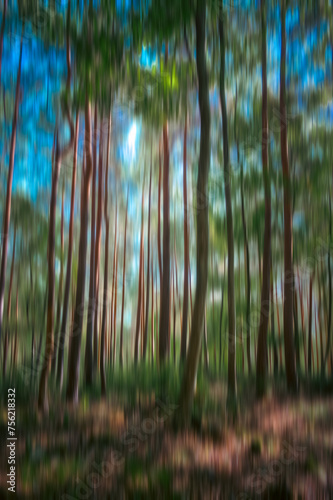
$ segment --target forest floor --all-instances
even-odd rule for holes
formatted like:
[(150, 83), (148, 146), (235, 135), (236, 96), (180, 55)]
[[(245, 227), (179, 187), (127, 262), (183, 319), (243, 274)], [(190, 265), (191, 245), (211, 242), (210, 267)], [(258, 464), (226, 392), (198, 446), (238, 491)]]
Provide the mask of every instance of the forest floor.
[[(330, 394), (319, 393), (318, 387), (303, 386), (298, 397), (287, 396), (283, 379), (270, 385), (267, 397), (259, 402), (255, 400), (254, 380), (245, 380), (239, 384), (239, 408), (237, 421), (233, 424), (227, 421), (225, 410), (226, 384), (216, 378), (207, 379), (198, 388), (194, 404), (192, 426), (187, 432), (177, 431), (173, 425), (173, 418), (177, 411), (177, 397), (157, 398), (153, 389), (140, 392), (131, 388), (131, 397), (126, 397), (126, 389), (109, 392), (106, 401), (101, 401), (93, 392), (82, 394), (79, 406), (75, 408), (67, 407), (59, 396), (50, 397), (50, 410), (47, 418), (36, 411), (35, 403), (17, 403), (16, 486), (16, 497), (20, 499), (58, 498), (67, 499), (162, 499), (167, 498), (211, 499), (215, 498), (320, 499), (333, 498), (333, 406), (332, 387), (327, 388)], [(7, 433), (7, 407), (1, 400), (0, 415), (2, 450), (0, 461), (0, 498), (11, 498), (6, 485), (8, 470), (5, 441)]]

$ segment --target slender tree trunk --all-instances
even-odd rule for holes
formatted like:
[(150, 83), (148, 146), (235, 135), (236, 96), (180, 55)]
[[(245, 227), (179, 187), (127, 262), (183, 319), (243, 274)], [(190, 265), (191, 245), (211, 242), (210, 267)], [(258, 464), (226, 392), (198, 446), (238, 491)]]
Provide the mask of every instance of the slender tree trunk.
[(16, 297), (16, 316), (15, 335), (14, 346), (13, 365), (13, 369), (17, 368), (16, 367), (17, 362), (18, 342), (17, 336), (18, 334), (18, 289), (19, 285), (20, 269), (20, 263), (19, 266), (17, 274), (17, 278)]
[(136, 325), (135, 336), (134, 359), (136, 365), (138, 361), (139, 351), (139, 342), (140, 324), (142, 308), (141, 300), (142, 290), (142, 283), (143, 273), (142, 269), (143, 251), (143, 239), (144, 233), (143, 235), (144, 223), (143, 225), (144, 217), (144, 182), (143, 180), (142, 194), (141, 217), (141, 236), (140, 241), (139, 274), (138, 295), (137, 312)]
[(158, 246), (158, 262), (159, 266), (160, 286), (160, 290), (162, 290), (162, 266), (161, 245), (161, 191), (162, 171), (161, 150), (161, 142), (160, 140), (159, 147), (159, 170), (158, 191), (158, 242), (157, 240)]
[(206, 308), (205, 306), (204, 323), (204, 365), (206, 372), (208, 372), (209, 366), (209, 355), (208, 351), (207, 332), (207, 319)]
[(274, 376), (277, 376), (278, 372), (278, 356), (276, 340), (275, 335), (274, 311), (274, 285), (273, 280), (272, 259), (272, 254), (270, 259), (271, 263), (271, 296), (271, 327), (273, 346), (273, 350), (274, 372)]
[[(331, 338), (332, 311), (332, 278), (331, 271), (330, 252), (332, 237), (332, 216), (331, 201), (331, 197), (329, 194), (329, 240), (327, 261), (328, 267), (328, 286), (329, 290), (328, 307), (327, 335), (327, 341), (324, 362), (322, 366), (323, 376), (325, 373), (325, 369), (330, 352)], [(332, 63), (333, 61), (333, 54), (332, 56)]]
[(236, 411), (237, 386), (236, 385), (236, 335), (235, 308), (234, 275), (234, 251), (233, 228), (232, 206), (231, 195), (231, 177), (229, 159), (229, 152), (227, 118), (226, 100), (225, 91), (225, 46), (224, 23), (224, 18), (221, 4), (220, 8), (219, 23), (220, 51), (220, 98), (222, 113), (223, 139), (224, 173), (225, 200), (226, 204), (227, 231), (228, 249), (228, 319), (229, 323), (228, 356), (228, 384), (227, 409), (234, 415)]
[(175, 365), (176, 359), (176, 337), (175, 333), (176, 321), (176, 314), (175, 295), (175, 283), (174, 285), (175, 277), (175, 266), (174, 264), (173, 271), (172, 289), (173, 297), (173, 361)]
[(280, 85), (280, 104), (281, 126), (281, 153), (283, 176), (284, 206), (284, 229), (285, 233), (284, 242), (284, 323), (284, 340), (287, 386), (290, 391), (297, 391), (297, 379), (295, 361), (293, 334), (293, 272), (292, 249), (292, 223), (290, 182), (287, 135), (286, 98), (285, 73), (286, 73), (286, 29), (285, 25), (286, 7), (285, 0), (281, 0), (281, 62)]
[(207, 186), (210, 162), (210, 124), (209, 83), (206, 62), (205, 48), (206, 38), (206, 0), (198, 0), (195, 14), (196, 34), (196, 60), (198, 80), (199, 105), (201, 121), (200, 144), (197, 185), (197, 199), (200, 203), (197, 212), (197, 268), (195, 301), (191, 325), (191, 331), (180, 395), (180, 410), (178, 414), (179, 421), (185, 425), (189, 423), (199, 360), (202, 337), (208, 274), (208, 211)]
[(93, 146), (92, 180), (92, 192), (91, 225), (90, 248), (90, 267), (89, 290), (89, 299), (87, 319), (86, 345), (85, 350), (85, 382), (88, 387), (92, 384), (93, 374), (93, 365), (94, 361), (93, 354), (93, 338), (94, 318), (96, 313), (95, 292), (95, 220), (96, 194), (96, 174), (97, 152), (97, 106), (95, 103), (94, 123)]
[(163, 261), (162, 284), (162, 288), (160, 298), (160, 313), (159, 336), (159, 359), (161, 365), (165, 361), (168, 353), (169, 342), (168, 342), (170, 303), (170, 216), (169, 211), (170, 207), (169, 198), (169, 149), (168, 124), (166, 120), (163, 126), (163, 152), (164, 156), (163, 167)]
[[(67, 260), (65, 285), (62, 314), (62, 318), (58, 350), (57, 379), (57, 383), (61, 390), (63, 382), (64, 346), (65, 348), (66, 329), (69, 304), (69, 299), (71, 279), (72, 264), (73, 244), (74, 211), (74, 210), (76, 179), (77, 155), (77, 151), (79, 131), (79, 112), (77, 112), (75, 130), (73, 166), (72, 177), (71, 198), (70, 215), (69, 228), (68, 247)], [(83, 166), (82, 170), (84, 171), (84, 159), (83, 162)]]
[(114, 320), (113, 322), (114, 315), (115, 283), (115, 276), (116, 256), (117, 234), (117, 196), (116, 198), (115, 223), (115, 231), (113, 255), (113, 259), (112, 282), (111, 299), (110, 316), (110, 324), (111, 322), (110, 329), (110, 364), (112, 363), (113, 357), (112, 350), (113, 334)]
[[(299, 334), (298, 317), (297, 296), (296, 287), (294, 290), (294, 317), (295, 337), (295, 343), (296, 363), (296, 367), (298, 374), (300, 371), (300, 349)], [(294, 281), (295, 279), (295, 274), (294, 276)]]
[(117, 244), (116, 260), (115, 269), (115, 283), (114, 304), (114, 336), (113, 357), (113, 367), (115, 366), (116, 352), (116, 334), (117, 314), (117, 290), (118, 262), (119, 244)]
[(151, 258), (151, 298), (152, 302), (151, 311), (151, 319), (152, 317), (151, 324), (151, 364), (153, 368), (154, 358), (154, 274), (153, 259), (153, 255)]
[[(98, 306), (99, 302), (98, 298), (99, 296), (99, 277), (100, 259), (101, 237), (102, 220), (103, 186), (103, 160), (102, 156), (103, 148), (102, 125), (102, 116), (100, 119), (100, 129), (99, 152), (98, 184), (98, 191), (97, 214), (96, 229), (95, 252), (94, 285), (95, 283), (95, 311), (98, 312), (99, 308)], [(97, 367), (98, 361), (98, 314), (95, 314), (94, 321), (94, 369), (98, 368)]]
[(267, 363), (267, 336), (269, 319), (270, 277), (271, 234), (271, 205), (270, 182), (268, 162), (268, 140), (269, 136), (268, 125), (267, 94), (267, 71), (266, 38), (266, 0), (261, 0), (262, 36), (262, 164), (265, 192), (265, 217), (264, 240), (263, 263), (263, 278), (261, 294), (261, 308), (258, 338), (256, 384), (257, 397), (263, 397), (266, 393)]
[[(5, 282), (7, 258), (8, 246), (8, 241), (10, 221), (11, 206), (12, 186), (14, 167), (14, 163), (16, 140), (17, 123), (18, 119), (20, 86), (22, 55), (22, 46), (24, 25), (23, 23), (20, 47), (19, 64), (17, 76), (15, 99), (12, 127), (9, 161), (7, 180), (7, 184), (6, 201), (3, 218), (2, 245), (2, 251), (0, 275), (0, 346), (1, 344), (1, 340), (3, 316), (4, 302)], [(3, 23), (3, 30), (4, 28), (4, 20), (5, 10), (4, 8)], [(2, 49), (2, 41), (1, 43), (1, 51)], [(6, 5), (6, 0), (5, 1), (5, 7)]]
[(62, 193), (61, 218), (61, 249), (60, 272), (58, 291), (57, 307), (56, 316), (55, 330), (54, 345), (54, 349), (51, 366), (51, 371), (52, 375), (54, 375), (56, 367), (57, 354), (57, 350), (59, 334), (60, 323), (61, 313), (61, 303), (63, 283), (63, 267), (64, 245), (64, 183), (63, 185)]
[(311, 377), (311, 369), (312, 361), (311, 357), (312, 353), (312, 275), (310, 276), (309, 291), (309, 314), (308, 335), (308, 373)]
[(16, 239), (16, 225), (15, 223), (14, 230), (13, 253), (12, 258), (10, 276), (9, 288), (8, 292), (7, 311), (7, 324), (6, 329), (4, 346), (3, 365), (3, 378), (5, 378), (6, 368), (7, 364), (8, 342), (9, 333), (8, 332), (8, 324), (10, 319), (11, 303), (11, 297), (13, 280), (14, 268), (15, 257)]
[(123, 268), (123, 272), (122, 295), (122, 301), (121, 320), (120, 339), (119, 358), (119, 362), (121, 369), (123, 365), (123, 323), (124, 309), (125, 287), (125, 279), (126, 257), (126, 242), (127, 224), (128, 202), (129, 189), (128, 191), (127, 189), (127, 195), (126, 210), (125, 221), (124, 244)]
[(152, 157), (151, 160), (150, 174), (149, 187), (149, 196), (148, 219), (148, 223), (147, 246), (147, 276), (146, 299), (145, 323), (144, 327), (143, 346), (143, 361), (145, 361), (146, 355), (147, 344), (148, 334), (148, 327), (149, 309), (150, 275), (150, 222), (151, 200), (151, 191), (152, 169)]
[(184, 210), (184, 280), (183, 303), (182, 319), (181, 342), (181, 347), (180, 358), (182, 363), (184, 362), (186, 357), (187, 335), (188, 313), (188, 284), (189, 252), (188, 229), (188, 220), (187, 197), (187, 117), (186, 115), (184, 130), (184, 137), (183, 170), (183, 188)]
[[(223, 316), (224, 296), (224, 274), (223, 277), (221, 289), (221, 302), (220, 315), (219, 334), (219, 373), (221, 373), (222, 367), (222, 324)], [(224, 272), (225, 270), (225, 255), (224, 257)]]
[(82, 304), (84, 304), (86, 268), (88, 222), (88, 208), (92, 170), (91, 135), (91, 109), (88, 97), (86, 94), (85, 113), (85, 142), (86, 164), (83, 174), (83, 178), (81, 198), (80, 231), (78, 263), (76, 297), (74, 315), (74, 325), (71, 337), (68, 361), (68, 380), (66, 397), (68, 402), (78, 403), (78, 393), (80, 362), (80, 352), (82, 332), (83, 317), (82, 312)]
[[(111, 113), (110, 111), (108, 126), (107, 151), (106, 160), (105, 182), (104, 213), (106, 233), (105, 234), (105, 251), (104, 274), (104, 286), (102, 316), (101, 336), (100, 363), (101, 387), (101, 392), (103, 398), (106, 394), (105, 361), (105, 350), (106, 330), (107, 308), (108, 284), (108, 270), (109, 248), (109, 227), (108, 204), (108, 168), (109, 160), (110, 140), (111, 118)], [(100, 168), (99, 173), (101, 179), (102, 168)]]

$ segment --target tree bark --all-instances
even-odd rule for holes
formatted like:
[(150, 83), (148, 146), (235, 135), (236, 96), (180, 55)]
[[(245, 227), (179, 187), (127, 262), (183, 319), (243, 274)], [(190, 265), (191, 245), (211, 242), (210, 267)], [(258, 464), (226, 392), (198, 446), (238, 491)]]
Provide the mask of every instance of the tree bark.
[(226, 103), (225, 90), (225, 46), (224, 23), (224, 18), (221, 3), (220, 7), (219, 24), (220, 50), (220, 98), (222, 113), (223, 139), (224, 175), (224, 180), (227, 224), (228, 256), (228, 315), (229, 325), (228, 348), (228, 383), (227, 410), (234, 416), (237, 408), (236, 363), (236, 335), (235, 312), (234, 271), (234, 251), (233, 228), (232, 206), (231, 195), (231, 177), (229, 159), (229, 152)]
[(141, 299), (142, 291), (142, 283), (143, 273), (142, 269), (143, 249), (143, 234), (144, 222), (143, 224), (144, 218), (144, 180), (143, 182), (142, 193), (141, 216), (141, 232), (140, 245), (139, 268), (139, 276), (138, 291), (137, 314), (136, 323), (135, 338), (134, 361), (136, 365), (138, 361), (139, 349), (139, 341), (140, 325), (142, 305), (141, 303), (142, 297)]
[(7, 364), (8, 342), (9, 333), (8, 330), (8, 323), (10, 318), (11, 302), (11, 297), (13, 280), (14, 268), (15, 257), (16, 239), (16, 225), (15, 223), (14, 230), (13, 253), (12, 258), (10, 276), (9, 288), (8, 292), (7, 311), (7, 324), (6, 329), (4, 346), (3, 365), (3, 378), (5, 378), (6, 368)]
[(312, 360), (311, 356), (312, 352), (312, 275), (310, 276), (309, 289), (309, 314), (308, 335), (308, 373), (311, 377), (311, 372)]
[(189, 256), (188, 233), (188, 224), (187, 201), (187, 115), (185, 119), (184, 134), (184, 142), (183, 165), (183, 187), (184, 209), (184, 281), (183, 304), (182, 319), (181, 342), (181, 347), (180, 358), (182, 363), (184, 362), (186, 357), (187, 337), (188, 311), (188, 278)]
[(123, 268), (123, 272), (122, 295), (122, 299), (121, 320), (120, 339), (119, 358), (119, 362), (121, 369), (123, 365), (123, 325), (124, 309), (125, 287), (125, 279), (126, 257), (126, 244), (127, 224), (128, 202), (129, 189), (128, 188), (127, 193), (126, 211), (125, 220), (124, 245)]
[(87, 243), (89, 199), (92, 170), (91, 135), (91, 109), (88, 94), (86, 94), (85, 113), (85, 142), (86, 164), (83, 174), (82, 190), (81, 194), (80, 233), (79, 245), (78, 266), (76, 294), (72, 336), (71, 337), (68, 361), (68, 380), (66, 397), (69, 402), (78, 403), (78, 391), (80, 363), (80, 352), (82, 332), (83, 316), (82, 305), (84, 304), (86, 267)]
[(202, 337), (208, 274), (208, 209), (207, 188), (210, 160), (210, 127), (209, 82), (206, 63), (205, 49), (206, 37), (206, 0), (198, 0), (195, 14), (196, 34), (196, 60), (198, 80), (199, 105), (201, 121), (200, 146), (197, 185), (197, 200), (201, 202), (197, 209), (197, 276), (195, 300), (191, 325), (191, 331), (180, 395), (180, 409), (178, 413), (179, 423), (187, 425), (189, 423), (195, 387), (196, 376), (198, 367)]
[(145, 321), (143, 341), (143, 361), (145, 361), (147, 348), (148, 330), (149, 305), (150, 280), (150, 223), (151, 201), (151, 191), (152, 169), (152, 157), (151, 159), (150, 175), (149, 186), (149, 196), (148, 219), (148, 223), (147, 246), (147, 275), (146, 298), (146, 302)]
[(95, 288), (94, 292), (95, 296), (95, 305), (94, 328), (94, 368), (97, 369), (98, 357), (98, 315), (97, 313), (99, 309), (98, 305), (99, 303), (99, 279), (100, 257), (101, 239), (102, 217), (102, 209), (103, 187), (103, 160), (102, 156), (103, 148), (102, 125), (102, 116), (100, 119), (100, 129), (99, 152), (98, 179), (98, 191), (97, 212), (96, 229), (95, 252), (94, 275), (94, 282)]
[(159, 266), (160, 286), (160, 290), (162, 290), (162, 266), (161, 245), (161, 186), (162, 172), (161, 151), (161, 141), (159, 144), (159, 170), (158, 191), (158, 242), (157, 240), (158, 246), (158, 262)]
[[(3, 318), (4, 300), (5, 284), (6, 270), (8, 246), (8, 239), (10, 222), (12, 187), (16, 139), (17, 126), (19, 106), (20, 82), (21, 74), (22, 48), (24, 24), (23, 23), (20, 47), (19, 64), (17, 76), (15, 99), (10, 147), (9, 164), (7, 178), (7, 184), (6, 201), (3, 219), (2, 244), (2, 251), (0, 275), (0, 345), (1, 343), (1, 339)], [(3, 24), (4, 22), (4, 16), (3, 18)]]
[[(63, 374), (64, 352), (68, 311), (69, 305), (69, 300), (71, 277), (72, 265), (73, 243), (74, 212), (75, 193), (76, 181), (77, 153), (79, 130), (79, 112), (77, 111), (75, 130), (73, 166), (72, 177), (71, 198), (70, 215), (69, 228), (68, 247), (67, 260), (65, 284), (62, 314), (62, 318), (58, 350), (57, 379), (57, 383), (61, 390), (63, 382)], [(84, 170), (84, 159), (83, 161), (83, 172)]]
[(261, 0), (262, 39), (262, 167), (264, 180), (265, 202), (265, 217), (264, 238), (263, 261), (263, 273), (262, 280), (260, 320), (258, 336), (256, 387), (257, 396), (261, 397), (266, 394), (267, 370), (267, 336), (269, 319), (270, 287), (270, 267), (271, 245), (271, 197), (270, 180), (268, 162), (268, 141), (269, 137), (268, 124), (267, 95), (267, 74), (266, 33), (266, 0)]
[(286, 9), (285, 0), (281, 0), (281, 57), (280, 80), (280, 104), (281, 126), (281, 153), (283, 176), (284, 206), (284, 230), (285, 232), (284, 245), (284, 342), (287, 386), (289, 391), (297, 391), (297, 379), (295, 361), (293, 335), (293, 270), (292, 247), (292, 220), (291, 205), (290, 182), (287, 135), (286, 98), (285, 74), (286, 72), (286, 32), (285, 21)]
[(95, 105), (94, 122), (93, 147), (92, 179), (92, 198), (91, 221), (90, 261), (89, 295), (89, 298), (87, 320), (86, 345), (85, 350), (85, 382), (88, 387), (92, 384), (93, 374), (93, 365), (94, 361), (93, 354), (93, 336), (94, 318), (96, 313), (95, 292), (95, 228), (96, 186), (96, 174), (97, 152), (97, 105)]
[(163, 203), (163, 259), (162, 282), (162, 288), (160, 296), (160, 313), (159, 336), (159, 359), (160, 365), (165, 362), (169, 351), (169, 323), (170, 301), (170, 217), (169, 208), (170, 204), (169, 199), (169, 149), (168, 124), (166, 120), (163, 126)]
[[(48, 297), (45, 353), (40, 380), (38, 400), (38, 408), (44, 412), (48, 410), (47, 382), (50, 365), (54, 350), (53, 326), (54, 318), (54, 291), (55, 271), (54, 267), (55, 263), (55, 230), (56, 202), (58, 183), (62, 159), (66, 157), (71, 150), (74, 140), (74, 127), (70, 111), (66, 103), (66, 116), (70, 129), (70, 138), (67, 145), (60, 150), (58, 139), (58, 131), (56, 134), (56, 145), (54, 166), (52, 166), (52, 181), (50, 207), (49, 232), (48, 245)], [(66, 43), (67, 72), (66, 91), (70, 93), (71, 68), (69, 35), (70, 37), (70, 3), (69, 1), (67, 12)]]
[[(108, 288), (108, 270), (109, 248), (109, 227), (108, 204), (108, 166), (109, 162), (110, 140), (111, 118), (111, 113), (110, 111), (108, 126), (107, 153), (106, 157), (105, 186), (104, 209), (105, 226), (106, 230), (105, 237), (105, 252), (104, 275), (104, 285), (102, 317), (101, 336), (100, 364), (101, 384), (101, 392), (103, 398), (106, 394), (105, 361), (105, 351), (106, 329), (107, 302)], [(102, 170), (100, 167), (99, 175), (101, 176)]]
[(60, 272), (58, 291), (57, 307), (56, 316), (55, 330), (54, 345), (54, 349), (51, 366), (51, 371), (52, 375), (54, 375), (56, 367), (57, 354), (57, 350), (59, 334), (60, 323), (61, 311), (61, 303), (63, 283), (63, 267), (64, 245), (64, 183), (63, 185), (62, 194), (61, 217), (61, 249)]

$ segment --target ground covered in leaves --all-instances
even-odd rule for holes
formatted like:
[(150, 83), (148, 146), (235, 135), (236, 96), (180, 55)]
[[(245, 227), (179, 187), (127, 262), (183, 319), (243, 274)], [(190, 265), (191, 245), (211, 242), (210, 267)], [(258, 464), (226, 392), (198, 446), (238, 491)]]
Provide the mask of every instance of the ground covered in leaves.
[[(17, 439), (16, 452), (16, 498), (23, 499), (91, 499), (134, 499), (159, 498), (200, 499), (227, 498), (308, 499), (333, 498), (333, 407), (332, 386), (326, 384), (324, 391), (321, 382), (309, 384), (303, 380), (298, 397), (287, 396), (283, 379), (271, 381), (267, 398), (261, 402), (255, 401), (254, 380), (245, 380), (238, 385), (239, 405), (237, 421), (233, 424), (227, 420), (225, 411), (226, 385), (216, 377), (199, 379), (190, 429), (184, 432), (176, 428), (173, 423), (177, 412), (177, 384), (167, 383), (161, 387), (140, 383), (142, 374), (114, 376), (114, 383), (105, 401), (100, 400), (97, 387), (81, 395), (80, 406), (69, 408), (51, 386), (49, 416), (40, 415), (27, 394), (17, 401), (16, 416)], [(7, 408), (5, 398), (1, 398), (1, 436), (2, 440), (0, 498), (10, 498), (6, 484), (8, 469), (5, 441), (7, 434)]]

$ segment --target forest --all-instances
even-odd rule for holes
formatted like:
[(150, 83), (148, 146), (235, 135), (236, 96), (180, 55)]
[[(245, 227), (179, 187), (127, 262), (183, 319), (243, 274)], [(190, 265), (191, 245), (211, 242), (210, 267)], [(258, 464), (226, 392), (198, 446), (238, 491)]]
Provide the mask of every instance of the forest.
[(0, 498), (39, 499), (326, 499), (333, 498), (332, 208), (333, 176), (333, 0), (0, 0), (0, 262)]

